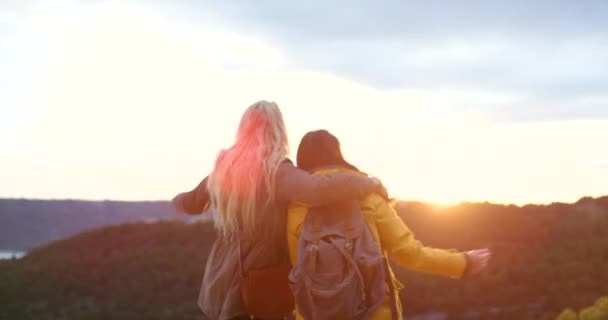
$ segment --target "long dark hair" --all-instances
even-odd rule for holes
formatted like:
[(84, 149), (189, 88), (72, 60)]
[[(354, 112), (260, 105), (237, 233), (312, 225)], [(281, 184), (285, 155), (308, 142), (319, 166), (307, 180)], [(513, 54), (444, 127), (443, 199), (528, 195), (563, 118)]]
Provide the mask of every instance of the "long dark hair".
[(326, 130), (317, 130), (306, 133), (301, 140), (297, 153), (297, 165), (302, 169), (311, 172), (319, 168), (333, 166), (339, 166), (348, 168), (354, 170), (359, 171), (356, 167), (347, 162), (344, 158), (341, 152), (339, 140), (333, 135)]

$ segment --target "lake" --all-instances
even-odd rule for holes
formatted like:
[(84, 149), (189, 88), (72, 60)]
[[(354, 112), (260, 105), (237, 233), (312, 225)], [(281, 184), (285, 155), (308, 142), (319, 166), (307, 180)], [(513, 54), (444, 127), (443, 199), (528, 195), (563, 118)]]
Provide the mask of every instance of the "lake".
[(0, 251), (0, 260), (9, 259), (13, 258), (13, 257), (18, 259), (19, 258), (23, 257), (26, 253), (21, 251)]

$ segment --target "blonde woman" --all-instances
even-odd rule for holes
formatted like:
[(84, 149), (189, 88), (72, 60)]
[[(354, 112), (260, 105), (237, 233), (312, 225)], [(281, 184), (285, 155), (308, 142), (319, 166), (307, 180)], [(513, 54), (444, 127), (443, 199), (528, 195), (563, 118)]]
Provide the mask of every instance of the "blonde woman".
[[(191, 191), (179, 194), (172, 200), (178, 213), (200, 214), (208, 206), (215, 211), (215, 226), (219, 234), (208, 257), (198, 302), (199, 306), (209, 319), (251, 319), (241, 297), (241, 271), (257, 270), (278, 265), (289, 263), (286, 235), (287, 206), (290, 201), (301, 201), (314, 206), (334, 203), (345, 199), (362, 198), (368, 193), (376, 191), (386, 192), (377, 180), (356, 174), (340, 174), (324, 176), (314, 176), (294, 166), (288, 158), (288, 139), (282, 115), (275, 102), (259, 101), (250, 106), (242, 116), (234, 144), (229, 148), (221, 151), (216, 160), (213, 172)], [(284, 293), (275, 293), (277, 299), (284, 299)], [(261, 295), (274, 293), (270, 292), (256, 292)]]

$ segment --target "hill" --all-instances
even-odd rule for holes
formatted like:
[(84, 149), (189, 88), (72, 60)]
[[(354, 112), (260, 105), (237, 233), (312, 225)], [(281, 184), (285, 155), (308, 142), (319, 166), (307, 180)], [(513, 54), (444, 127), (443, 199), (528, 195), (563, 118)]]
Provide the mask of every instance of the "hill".
[[(396, 273), (405, 286), (401, 293), (407, 315), (411, 320), (420, 315), (433, 313), (440, 318), (459, 319), (553, 319), (565, 308), (579, 309), (592, 305), (598, 297), (608, 294), (608, 198), (584, 198), (573, 204), (530, 205), (521, 207), (487, 204), (463, 204), (450, 208), (440, 209), (421, 203), (398, 203), (396, 208), (418, 238), (428, 245), (465, 250), (489, 245), (494, 251), (494, 257), (485, 273), (477, 277), (455, 280), (420, 274), (398, 269)], [(155, 223), (132, 223), (96, 229), (34, 249), (23, 259), (0, 262), (0, 319), (201, 319), (195, 303), (207, 254), (214, 238), (213, 228), (207, 223), (184, 223), (177, 220)]]
[(465, 250), (478, 247), (490, 246), (494, 254), (487, 270), (478, 277), (457, 281), (399, 270), (398, 275), (407, 284), (402, 296), (410, 312), (419, 313), (449, 310), (450, 319), (551, 319), (565, 307), (581, 308), (592, 304), (600, 296), (608, 294), (608, 196), (595, 199), (586, 197), (573, 204), (556, 203), (549, 205), (504, 206), (486, 203), (476, 204), (463, 204), (450, 208), (438, 210), (420, 203), (400, 204), (398, 210), (406, 223), (423, 243), (432, 246)]
[(94, 230), (32, 250), (23, 259), (0, 261), (0, 319), (201, 319), (195, 303), (202, 276), (207, 253), (214, 240), (214, 231), (209, 223), (186, 224), (178, 221), (148, 224), (136, 223), (112, 226)]
[(50, 200), (8, 199), (0, 199), (0, 250), (26, 250), (91, 229), (103, 226), (137, 221), (178, 220), (190, 221), (191, 217), (178, 216), (168, 201), (129, 202), (119, 201)]

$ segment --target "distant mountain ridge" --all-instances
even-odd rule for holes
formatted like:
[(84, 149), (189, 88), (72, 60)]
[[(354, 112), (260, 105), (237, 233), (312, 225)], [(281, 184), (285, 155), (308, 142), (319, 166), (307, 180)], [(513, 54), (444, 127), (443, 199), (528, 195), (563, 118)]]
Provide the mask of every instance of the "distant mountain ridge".
[(0, 199), (0, 250), (28, 250), (52, 241), (68, 237), (83, 231), (104, 226), (139, 221), (148, 222), (160, 220), (179, 220), (188, 221), (194, 219), (194, 217), (178, 215), (168, 201), (145, 201), (137, 202), (115, 201), (56, 200), (6, 199)]
[[(139, 221), (148, 222), (159, 220), (176, 220), (189, 221), (201, 218), (176, 214), (169, 201), (139, 201), (135, 202), (125, 201), (51, 200), (19, 199), (0, 199), (0, 250), (26, 250), (91, 229), (99, 227)], [(409, 219), (412, 213), (420, 211), (442, 213), (468, 211), (478, 211), (485, 207), (489, 210), (515, 208), (525, 211), (535, 207), (560, 206), (574, 206), (566, 211), (573, 212), (583, 212), (593, 216), (605, 214), (608, 204), (608, 196), (598, 198), (584, 197), (573, 204), (556, 203), (549, 205), (528, 205), (521, 207), (510, 205), (500, 205), (485, 203), (467, 203), (445, 208), (434, 209), (432, 205), (419, 202), (397, 202), (397, 210)]]

